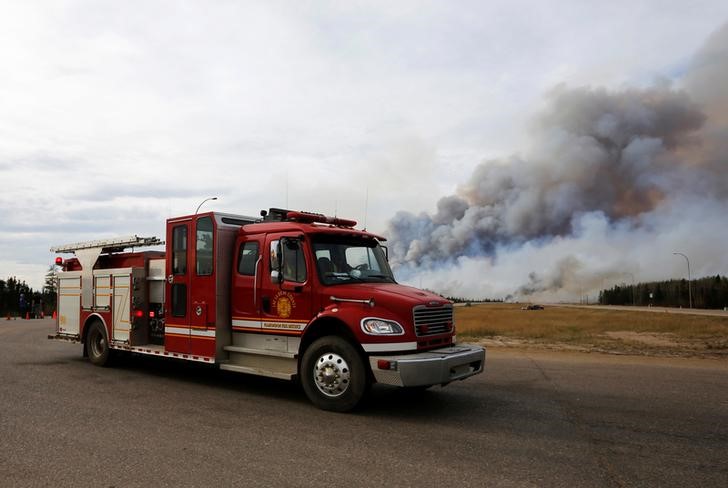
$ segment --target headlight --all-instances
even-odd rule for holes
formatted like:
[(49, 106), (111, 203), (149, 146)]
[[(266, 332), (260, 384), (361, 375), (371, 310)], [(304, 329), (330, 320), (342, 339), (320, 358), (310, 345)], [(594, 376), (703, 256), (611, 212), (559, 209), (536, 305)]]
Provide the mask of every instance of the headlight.
[(361, 328), (366, 334), (373, 335), (403, 335), (404, 331), (401, 325), (394, 321), (377, 318), (373, 318), (366, 318), (361, 321)]

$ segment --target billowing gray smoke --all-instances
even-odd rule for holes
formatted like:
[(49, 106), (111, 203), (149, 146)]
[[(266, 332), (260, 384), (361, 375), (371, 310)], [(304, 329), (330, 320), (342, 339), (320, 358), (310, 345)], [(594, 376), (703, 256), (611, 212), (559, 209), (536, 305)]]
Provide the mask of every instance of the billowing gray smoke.
[[(609, 91), (604, 89), (555, 87), (547, 96), (547, 108), (534, 119), (532, 145), (520, 156), (482, 162), (455, 194), (439, 200), (436, 214), (398, 212), (388, 225), (392, 265), (406, 279), (416, 274), (427, 277), (425, 284), (445, 293), (473, 296), (477, 293), (536, 295), (554, 298), (597, 289), (629, 274), (632, 279), (665, 278), (681, 264), (670, 260), (674, 246), (708, 252), (694, 242), (699, 238), (728, 240), (724, 223), (728, 202), (728, 24), (714, 34), (693, 61), (692, 67), (679, 86), (662, 85), (649, 88)], [(706, 273), (727, 272), (725, 253), (720, 246), (698, 268)], [(589, 255), (589, 249), (612, 244), (618, 253), (607, 252), (601, 261)], [(707, 220), (712, 234), (702, 236), (695, 234)], [(649, 259), (654, 252), (667, 257), (668, 270), (661, 260)], [(514, 276), (501, 279), (506, 266)], [(502, 283), (480, 284), (490, 279)]]

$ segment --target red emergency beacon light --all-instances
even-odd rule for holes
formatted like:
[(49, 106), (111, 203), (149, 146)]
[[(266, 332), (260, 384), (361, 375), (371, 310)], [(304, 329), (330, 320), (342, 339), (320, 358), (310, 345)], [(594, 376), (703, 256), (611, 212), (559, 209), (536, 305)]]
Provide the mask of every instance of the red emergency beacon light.
[(63, 264), (63, 258), (61, 257), (56, 257), (55, 260), (55, 264), (59, 266), (62, 266)]
[(348, 227), (352, 227), (356, 226), (357, 222), (353, 220), (337, 218), (338, 217), (331, 217), (320, 214), (305, 212), (293, 211), (289, 211), (286, 216), (287, 220), (303, 223), (319, 223), (328, 224), (336, 226)]

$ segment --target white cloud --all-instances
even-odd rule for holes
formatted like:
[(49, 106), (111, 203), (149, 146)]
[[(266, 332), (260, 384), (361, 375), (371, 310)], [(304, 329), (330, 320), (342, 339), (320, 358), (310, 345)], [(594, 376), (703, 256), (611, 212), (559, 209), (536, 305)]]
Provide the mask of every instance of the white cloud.
[(155, 232), (166, 216), (189, 212), (205, 197), (215, 193), (221, 198), (211, 208), (248, 214), (287, 202), (298, 208), (337, 213), (363, 220), (367, 187), (369, 191), (368, 228), (380, 232), (396, 209), (432, 210), (439, 196), (450, 193), (482, 159), (504, 155), (521, 146), (525, 122), (547, 89), (559, 82), (613, 86), (679, 75), (680, 65), (728, 13), (725, 2), (613, 2), (606, 4), (572, 1), (554, 6), (541, 2), (323, 2), (304, 5), (290, 2), (184, 2), (149, 1), (110, 3), (71, 1), (63, 2), (16, 2), (0, 7), (0, 185), (0, 276), (21, 274), (33, 286), (40, 287), (51, 245), (104, 235)]

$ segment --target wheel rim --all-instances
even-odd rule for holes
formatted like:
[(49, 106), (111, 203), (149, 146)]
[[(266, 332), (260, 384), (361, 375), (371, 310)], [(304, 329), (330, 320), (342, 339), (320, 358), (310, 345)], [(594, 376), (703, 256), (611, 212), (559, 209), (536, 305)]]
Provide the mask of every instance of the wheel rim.
[(343, 395), (348, 389), (350, 382), (350, 370), (348, 365), (344, 358), (334, 353), (327, 353), (320, 356), (314, 364), (313, 373), (314, 381), (320, 392), (329, 397), (337, 397)]
[(94, 356), (97, 357), (101, 356), (103, 354), (106, 347), (106, 343), (103, 334), (99, 333), (98, 331), (94, 331), (91, 340), (91, 349)]

